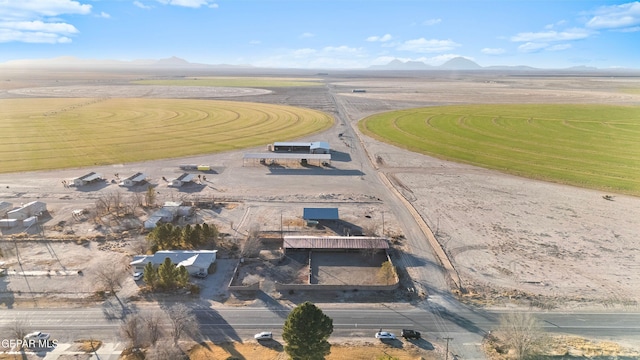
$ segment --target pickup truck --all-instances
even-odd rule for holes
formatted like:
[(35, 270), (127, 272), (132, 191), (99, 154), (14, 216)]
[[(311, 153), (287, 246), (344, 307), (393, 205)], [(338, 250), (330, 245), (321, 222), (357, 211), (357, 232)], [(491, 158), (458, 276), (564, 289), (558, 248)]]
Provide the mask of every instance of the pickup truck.
[(421, 338), (421, 333), (417, 331), (408, 329), (402, 329), (401, 334), (402, 337), (406, 339), (417, 339)]

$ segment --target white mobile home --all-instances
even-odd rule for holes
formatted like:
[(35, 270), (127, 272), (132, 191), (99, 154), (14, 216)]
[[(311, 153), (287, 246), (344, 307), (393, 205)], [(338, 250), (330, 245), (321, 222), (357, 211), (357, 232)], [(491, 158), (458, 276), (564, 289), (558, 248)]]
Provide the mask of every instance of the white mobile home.
[(34, 201), (29, 203), (25, 204), (19, 208), (10, 211), (6, 214), (9, 219), (25, 220), (26, 219), (33, 216), (39, 216), (46, 211), (46, 203), (38, 201)]

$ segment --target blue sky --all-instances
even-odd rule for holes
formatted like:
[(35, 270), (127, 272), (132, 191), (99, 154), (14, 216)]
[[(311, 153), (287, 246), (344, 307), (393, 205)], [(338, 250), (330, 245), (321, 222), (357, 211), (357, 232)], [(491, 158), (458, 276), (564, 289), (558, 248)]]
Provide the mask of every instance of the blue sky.
[(175, 56), (197, 63), (220, 64), (246, 64), (267, 67), (326, 68), (363, 68), (387, 63), (395, 59), (417, 61), (436, 66), (454, 57), (463, 56), (483, 66), (500, 65), (527, 65), (542, 68), (560, 68), (583, 65), (602, 68), (623, 67), (640, 68), (640, 2), (595, 0), (339, 0), (0, 0), (0, 62), (24, 59), (41, 59), (70, 56), (86, 59), (109, 59), (120, 60), (157, 59)]

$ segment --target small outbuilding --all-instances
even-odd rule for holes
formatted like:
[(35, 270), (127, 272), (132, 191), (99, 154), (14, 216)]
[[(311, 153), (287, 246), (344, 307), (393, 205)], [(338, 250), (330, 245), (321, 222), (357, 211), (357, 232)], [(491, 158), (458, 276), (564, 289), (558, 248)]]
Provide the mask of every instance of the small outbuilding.
[(138, 185), (142, 183), (146, 180), (147, 176), (146, 174), (139, 172), (138, 172), (123, 180), (121, 184), (122, 185), (128, 187), (130, 187)]
[(303, 219), (309, 221), (309, 220), (320, 221), (326, 220), (335, 221), (339, 220), (339, 215), (338, 208), (303, 208)]
[(93, 172), (84, 175), (73, 180), (74, 186), (79, 187), (93, 183), (95, 183), (103, 180), (101, 174)]
[(16, 227), (19, 223), (20, 222), (16, 219), (0, 219), (0, 228), (11, 228)]
[(186, 184), (193, 182), (193, 181), (196, 176), (195, 174), (185, 173), (181, 174), (178, 178), (171, 180), (171, 185), (169, 186), (176, 187), (181, 187)]
[(8, 202), (2, 201), (0, 201), (0, 217), (4, 217), (9, 211), (13, 209), (13, 204)]

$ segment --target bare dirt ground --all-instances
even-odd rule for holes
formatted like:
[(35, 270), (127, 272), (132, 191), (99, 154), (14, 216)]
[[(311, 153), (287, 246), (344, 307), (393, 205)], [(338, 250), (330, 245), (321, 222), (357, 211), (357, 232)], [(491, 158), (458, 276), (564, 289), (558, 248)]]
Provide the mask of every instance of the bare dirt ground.
[[(116, 172), (122, 175), (140, 171), (150, 175), (152, 183), (157, 185), (158, 203), (165, 201), (210, 199), (230, 206), (201, 211), (195, 221), (214, 222), (233, 242), (246, 235), (253, 224), (265, 232), (308, 233), (309, 229), (297, 223), (305, 206), (339, 206), (342, 220), (388, 235), (402, 234), (393, 210), (378, 197), (378, 180), (362, 171), (364, 162), (369, 160), (390, 177), (398, 189), (422, 215), (444, 248), (468, 290), (480, 294), (483, 303), (498, 305), (505, 299), (524, 297), (535, 300), (537, 306), (562, 308), (591, 305), (636, 307), (640, 299), (639, 244), (640, 226), (637, 220), (640, 209), (640, 198), (613, 194), (613, 201), (604, 200), (601, 192), (530, 180), (416, 154), (364, 137), (360, 139), (340, 136), (347, 125), (338, 123), (332, 130), (302, 140), (328, 140), (335, 151), (331, 169), (288, 167), (277, 169), (262, 166), (243, 166), (242, 151), (178, 159), (34, 173), (0, 174), (0, 199), (17, 205), (38, 199), (47, 203), (51, 218), (43, 225), (45, 237), (60, 236), (64, 233), (90, 238), (94, 236), (119, 238), (123, 229), (135, 233), (141, 223), (132, 220), (105, 224), (99, 227), (88, 218), (75, 220), (70, 214), (73, 209), (91, 209), (100, 195), (119, 190), (126, 196), (132, 192), (109, 182), (103, 187), (92, 189), (64, 188), (60, 182), (94, 170), (103, 173), (110, 182)], [(409, 107), (466, 103), (594, 103), (640, 105), (640, 80), (636, 77), (592, 77), (586, 76), (514, 77), (503, 75), (448, 74), (422, 78), (375, 78), (370, 75), (354, 77), (344, 74), (327, 80), (352, 123), (370, 114)], [(65, 269), (91, 271), (98, 244), (82, 245), (67, 243), (64, 248), (40, 249), (22, 257), (22, 266), (31, 270), (61, 271)], [(234, 100), (289, 104), (335, 112), (335, 105), (320, 86), (313, 89), (275, 89), (269, 94), (243, 96)], [(40, 86), (81, 86), (98, 83), (123, 84), (123, 78), (97, 78), (87, 74), (85, 78), (64, 78), (62, 84), (54, 79), (14, 78), (0, 85), (0, 99), (28, 96), (15, 89)], [(169, 178), (180, 172), (178, 165), (185, 163), (211, 164), (217, 171), (200, 184), (191, 188), (177, 189), (168, 187), (161, 177)], [(10, 275), (1, 282), (6, 289), (37, 292), (35, 277)], [(104, 259), (135, 253), (128, 245), (109, 245), (105, 250), (97, 252)], [(362, 140), (370, 159), (364, 159), (352, 152), (355, 143)], [(5, 258), (6, 267), (15, 270), (20, 266), (16, 258)], [(367, 93), (351, 93), (352, 88), (365, 88)], [(53, 229), (61, 220), (66, 222), (62, 229)], [(45, 290), (48, 283), (45, 275), (40, 282)], [(104, 96), (99, 93), (84, 93), (91, 97)], [(8, 242), (2, 250), (12, 254)], [(4, 231), (2, 237), (7, 239), (12, 231)], [(402, 249), (404, 241), (395, 245)]]

